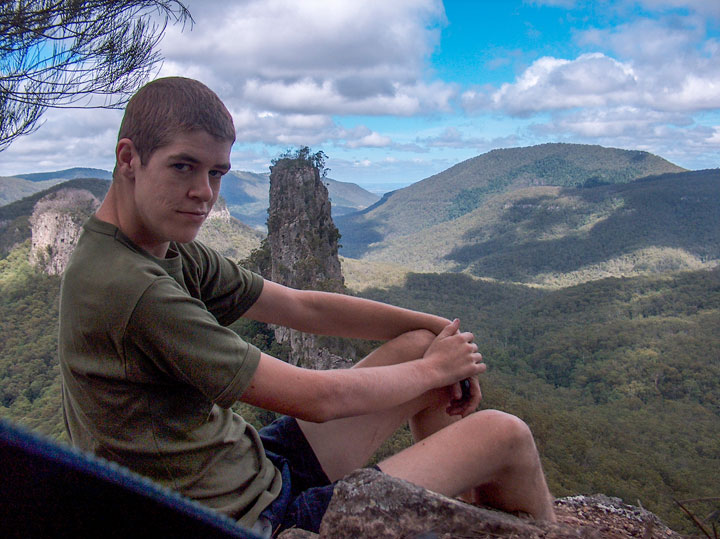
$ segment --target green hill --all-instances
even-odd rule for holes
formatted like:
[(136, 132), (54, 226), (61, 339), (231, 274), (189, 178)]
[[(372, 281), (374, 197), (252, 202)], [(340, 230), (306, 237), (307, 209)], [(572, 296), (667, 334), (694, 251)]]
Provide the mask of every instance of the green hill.
[[(379, 234), (380, 225), (372, 226), (373, 217), (349, 224), (354, 219), (373, 215), (399, 195), (393, 194), (361, 216), (357, 213), (337, 219), (342, 236), (343, 254), (349, 256), (358, 245), (352, 241), (360, 234), (373, 239), (363, 250), (360, 257), (369, 261), (390, 262), (420, 271), (468, 272), (479, 277), (557, 287), (613, 276), (629, 276), (713, 267), (720, 259), (720, 170), (704, 170), (647, 176), (630, 182), (608, 184), (595, 181), (574, 187), (552, 186), (517, 186), (488, 195), (480, 206), (457, 217), (402, 233)], [(388, 221), (381, 225), (388, 228), (393, 224)]]
[(35, 182), (26, 179), (15, 177), (0, 177), (0, 206), (6, 205), (48, 188), (63, 181), (58, 179)]
[(682, 172), (683, 169), (649, 153), (574, 144), (544, 144), (537, 146), (495, 150), (460, 163), (443, 172), (387, 195), (378, 203), (364, 211), (339, 218), (337, 224), (343, 236), (343, 255), (358, 258), (381, 249), (385, 242), (405, 237), (442, 223), (453, 222), (467, 214), (482, 208), (494, 198), (518, 189), (549, 186), (562, 187), (589, 187), (630, 182), (642, 177), (670, 172)]
[(612, 274), (612, 264), (631, 257), (635, 258), (631, 266), (618, 267), (620, 273), (659, 273), (697, 267), (720, 260), (720, 170), (671, 174), (639, 180), (632, 183), (598, 187), (591, 189), (560, 189), (555, 196), (524, 190), (525, 196), (506, 205), (491, 227), (480, 225), (464, 230), (461, 243), (444, 257), (472, 274), (516, 281), (537, 281), (564, 274), (603, 269)]

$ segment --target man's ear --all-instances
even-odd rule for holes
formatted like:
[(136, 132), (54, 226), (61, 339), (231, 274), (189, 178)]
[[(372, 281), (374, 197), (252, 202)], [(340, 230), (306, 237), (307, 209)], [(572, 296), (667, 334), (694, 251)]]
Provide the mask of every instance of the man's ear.
[(131, 139), (123, 138), (118, 141), (116, 148), (116, 165), (118, 174), (133, 181), (135, 173), (135, 168), (140, 162), (140, 157)]

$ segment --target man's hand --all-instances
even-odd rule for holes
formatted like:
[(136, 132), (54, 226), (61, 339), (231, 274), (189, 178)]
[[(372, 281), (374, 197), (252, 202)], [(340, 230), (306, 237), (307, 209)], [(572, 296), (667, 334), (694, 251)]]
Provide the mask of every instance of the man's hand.
[(475, 379), (475, 383), (471, 381), (471, 396), (467, 404), (474, 402), (476, 407), (479, 402), (480, 392), (475, 376), (487, 370), (482, 360), (482, 355), (478, 353), (478, 349), (475, 343), (473, 334), (469, 332), (459, 332), (459, 320), (456, 319), (444, 328), (428, 348), (423, 357), (442, 382), (441, 385), (455, 385), (453, 401), (462, 400), (462, 395), (458, 382), (466, 378)]
[(468, 389), (467, 393), (463, 392), (460, 382), (453, 385), (453, 395), (451, 400), (446, 409), (447, 415), (458, 415), (464, 417), (477, 410), (482, 397), (481, 390), (477, 377), (472, 377), (462, 380), (468, 384)]

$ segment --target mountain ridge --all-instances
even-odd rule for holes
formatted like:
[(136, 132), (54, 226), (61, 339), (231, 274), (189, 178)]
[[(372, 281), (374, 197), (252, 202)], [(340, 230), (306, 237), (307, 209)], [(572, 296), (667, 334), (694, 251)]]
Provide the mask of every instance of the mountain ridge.
[[(720, 170), (686, 171), (650, 153), (563, 144), (489, 152), (463, 163), (402, 190), (396, 191), (361, 212), (336, 218), (342, 237), (342, 256), (375, 262), (400, 264), (412, 271), (439, 272), (468, 272), (476, 277), (557, 287), (609, 276), (628, 276), (679, 270), (709, 268), (720, 263)], [(569, 175), (567, 166), (556, 179), (550, 176), (547, 157), (557, 164), (557, 149), (567, 153), (576, 150), (573, 161), (587, 160), (594, 155), (602, 157), (597, 164)], [(493, 192), (484, 192), (456, 215), (449, 216), (447, 211), (457, 207), (456, 199), (469, 191), (470, 181), (483, 190), (512, 168), (515, 172), (511, 183), (499, 182)], [(520, 153), (524, 160), (477, 172), (477, 165)], [(435, 216), (420, 225), (418, 203), (426, 204), (425, 213)], [(529, 159), (541, 156), (541, 165), (530, 175)], [(624, 160), (612, 165), (618, 155)]]
[(461, 162), (446, 170), (390, 194), (371, 210), (338, 217), (338, 226), (343, 236), (343, 255), (362, 258), (368, 246), (385, 238), (402, 236), (447, 221), (451, 221), (479, 207), (491, 196), (522, 187), (543, 186), (570, 186), (609, 183), (624, 183), (641, 177), (668, 172), (682, 172), (684, 169), (650, 153), (597, 146), (560, 143), (551, 143), (519, 148), (497, 149)]
[[(264, 231), (266, 225), (270, 186), (269, 173), (259, 173), (234, 170), (227, 173), (222, 181), (220, 195), (225, 199), (231, 214), (242, 222), (254, 228)], [(53, 172), (23, 174), (7, 177), (0, 177), (0, 208), (64, 182), (80, 179), (89, 179), (112, 180), (112, 172), (100, 169), (75, 167)], [(333, 215), (339, 215), (356, 211), (376, 202), (380, 197), (353, 183), (339, 181), (329, 178), (322, 179), (328, 189), (332, 203)]]

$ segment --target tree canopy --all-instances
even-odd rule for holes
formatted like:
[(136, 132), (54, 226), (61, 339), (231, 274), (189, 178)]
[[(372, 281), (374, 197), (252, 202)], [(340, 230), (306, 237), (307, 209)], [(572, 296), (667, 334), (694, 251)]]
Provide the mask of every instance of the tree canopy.
[(193, 21), (187, 8), (178, 0), (16, 0), (0, 2), (0, 151), (6, 149), (16, 137), (34, 132), (47, 108), (120, 108), (139, 86), (147, 80), (162, 59), (155, 48), (169, 23)]

